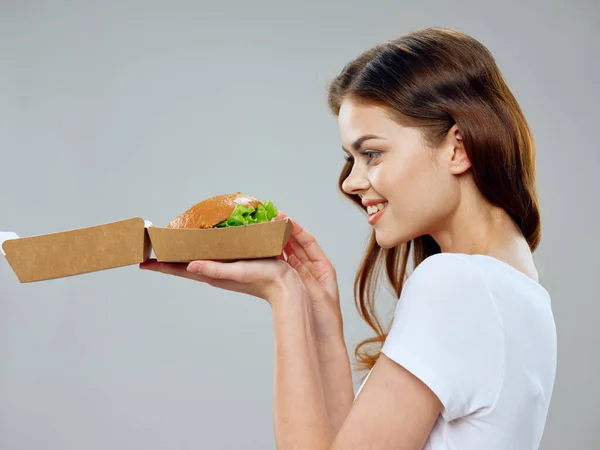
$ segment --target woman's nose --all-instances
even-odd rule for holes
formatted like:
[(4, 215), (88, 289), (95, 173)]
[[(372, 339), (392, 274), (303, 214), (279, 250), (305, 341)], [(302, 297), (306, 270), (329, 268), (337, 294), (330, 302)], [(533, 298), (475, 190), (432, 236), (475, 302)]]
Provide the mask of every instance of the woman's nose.
[(362, 191), (365, 191), (369, 188), (370, 184), (364, 173), (357, 169), (355, 164), (347, 178), (343, 181), (342, 186), (343, 191), (348, 194), (355, 195)]

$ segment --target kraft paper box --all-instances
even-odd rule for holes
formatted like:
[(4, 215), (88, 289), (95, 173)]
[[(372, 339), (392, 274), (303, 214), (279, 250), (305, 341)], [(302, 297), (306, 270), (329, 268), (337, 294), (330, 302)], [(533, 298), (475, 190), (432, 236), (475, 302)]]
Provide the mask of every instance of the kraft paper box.
[(236, 227), (204, 229), (172, 229), (155, 227), (140, 217), (99, 225), (61, 232), (21, 238), (14, 233), (0, 232), (0, 241), (2, 252), (21, 283), (46, 280), (137, 264), (149, 259), (153, 249), (157, 261), (188, 263), (193, 260), (206, 259), (226, 261), (274, 257), (280, 255), (289, 238), (293, 227), (289, 219)]

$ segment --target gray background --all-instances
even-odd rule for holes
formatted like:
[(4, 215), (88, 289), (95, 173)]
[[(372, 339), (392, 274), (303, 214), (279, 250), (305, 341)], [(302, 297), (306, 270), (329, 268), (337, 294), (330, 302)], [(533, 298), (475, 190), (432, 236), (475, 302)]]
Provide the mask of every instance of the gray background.
[[(543, 284), (551, 291), (559, 336), (559, 363), (555, 390), (542, 449), (600, 448), (597, 406), (600, 399), (598, 384), (598, 238), (598, 123), (600, 34), (593, 24), (600, 19), (598, 2), (531, 3), (466, 1), (374, 2), (340, 0), (323, 2), (56, 2), (0, 1), (0, 229), (29, 236), (139, 216), (161, 225), (201, 198), (238, 189), (263, 199), (269, 199), (315, 234), (338, 270), (348, 348), (371, 333), (355, 313), (351, 286), (370, 229), (365, 219), (336, 191), (336, 181), (343, 162), (336, 122), (326, 108), (326, 84), (349, 60), (377, 42), (432, 24), (456, 27), (481, 40), (492, 51), (531, 123), (538, 145), (539, 188), (544, 224), (543, 242), (536, 256)], [(6, 262), (0, 259), (0, 449), (273, 449), (272, 426), (272, 331), (269, 307), (261, 300), (130, 267), (42, 283), (20, 285)], [(382, 291), (382, 310), (390, 317), (394, 302)]]

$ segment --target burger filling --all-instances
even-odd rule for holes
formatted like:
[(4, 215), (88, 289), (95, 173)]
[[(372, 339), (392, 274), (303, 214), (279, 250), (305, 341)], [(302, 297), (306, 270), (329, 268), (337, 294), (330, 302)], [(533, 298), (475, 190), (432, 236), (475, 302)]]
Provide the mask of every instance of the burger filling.
[(224, 227), (241, 226), (262, 223), (270, 221), (277, 216), (278, 210), (271, 201), (257, 204), (257, 208), (255, 208), (250, 205), (237, 204), (234, 210), (228, 219), (216, 225), (215, 227)]

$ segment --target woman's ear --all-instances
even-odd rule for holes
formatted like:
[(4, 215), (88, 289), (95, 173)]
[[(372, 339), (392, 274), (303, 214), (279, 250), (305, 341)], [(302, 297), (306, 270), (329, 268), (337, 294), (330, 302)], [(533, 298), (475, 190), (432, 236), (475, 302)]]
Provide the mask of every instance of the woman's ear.
[(450, 170), (453, 175), (459, 175), (469, 170), (472, 165), (467, 154), (462, 136), (456, 124), (451, 127), (448, 133), (450, 156), (449, 166)]

